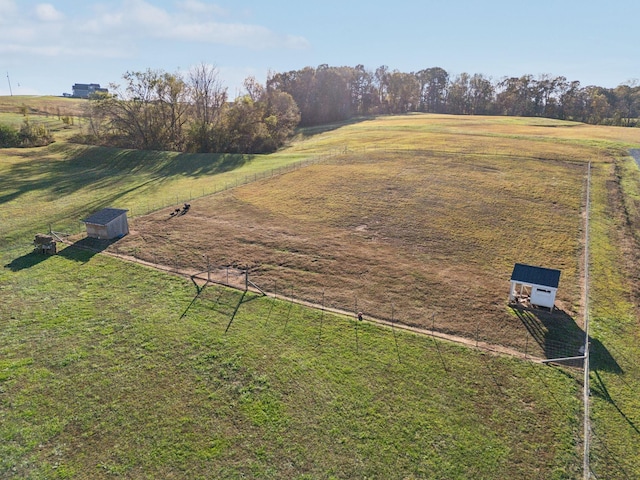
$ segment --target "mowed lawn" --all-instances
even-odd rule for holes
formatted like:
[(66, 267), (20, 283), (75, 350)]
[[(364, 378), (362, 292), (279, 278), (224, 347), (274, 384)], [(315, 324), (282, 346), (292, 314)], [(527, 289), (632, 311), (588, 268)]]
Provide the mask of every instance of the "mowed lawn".
[[(0, 477), (19, 478), (581, 478), (581, 371), (542, 366), (477, 351), (291, 304), (211, 286), (199, 292), (190, 281), (73, 248), (47, 259), (30, 254), (29, 236), (53, 223), (68, 226), (99, 205), (145, 210), (199, 196), (186, 191), (212, 192), (223, 182), (228, 192), (193, 201), (190, 213), (172, 220), (166, 211), (132, 220), (133, 233), (117, 247), (202, 267), (204, 253), (216, 261), (250, 267), (251, 277), (270, 290), (301, 297), (304, 287), (316, 301), (338, 302), (340, 293), (349, 307), (407, 322), (445, 320), (457, 330), (494, 315), (495, 329), (518, 336), (527, 330), (506, 304), (509, 274), (515, 260), (543, 264), (552, 257), (563, 270), (559, 300), (568, 325), (580, 330), (580, 264), (586, 160), (595, 161), (597, 242), (591, 254), (599, 258), (594, 302), (597, 306), (601, 360), (591, 376), (600, 382), (594, 396), (594, 471), (601, 478), (633, 478), (640, 470), (637, 439), (638, 403), (631, 393), (640, 383), (632, 358), (637, 358), (637, 320), (626, 290), (628, 271), (618, 269), (620, 224), (607, 191), (616, 192), (614, 162), (627, 146), (638, 146), (637, 132), (531, 119), (424, 116), (393, 117), (349, 125), (302, 139), (280, 155), (244, 158), (194, 157), (80, 148), (61, 144), (40, 150), (16, 151), (0, 158), (3, 203), (0, 289), (5, 300), (0, 307)], [(323, 163), (289, 171), (288, 167), (307, 157), (323, 157)], [(547, 224), (520, 211), (550, 210)], [(557, 334), (540, 318), (543, 336)], [(229, 190), (254, 175), (255, 182)], [(189, 241), (204, 238), (204, 248)]]
[(196, 290), (190, 281), (112, 259), (68, 248), (57, 256), (43, 261), (27, 254), (2, 273), (3, 304), (1, 337), (0, 472), (4, 478), (360, 478), (575, 478), (580, 465), (578, 448), (580, 407), (575, 374), (507, 358), (496, 357), (422, 337), (305, 309), (286, 302), (208, 286), (194, 302)]

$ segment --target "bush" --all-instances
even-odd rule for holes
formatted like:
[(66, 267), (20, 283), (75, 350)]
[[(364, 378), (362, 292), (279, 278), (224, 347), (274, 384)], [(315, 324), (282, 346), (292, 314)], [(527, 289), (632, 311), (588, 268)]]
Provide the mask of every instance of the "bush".
[(0, 124), (0, 148), (14, 147), (18, 146), (20, 142), (17, 130), (12, 127), (8, 125)]
[(17, 146), (28, 147), (45, 146), (52, 143), (53, 139), (49, 130), (43, 124), (32, 124), (26, 119), (25, 119), (18, 133), (19, 141), (20, 144)]

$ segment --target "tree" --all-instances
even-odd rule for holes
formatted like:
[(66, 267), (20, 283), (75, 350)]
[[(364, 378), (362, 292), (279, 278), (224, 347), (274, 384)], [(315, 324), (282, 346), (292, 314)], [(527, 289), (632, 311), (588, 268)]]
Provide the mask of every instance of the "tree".
[(585, 120), (593, 124), (603, 124), (611, 114), (611, 107), (605, 89), (598, 87), (586, 87), (584, 90), (588, 103), (588, 118)]
[(387, 98), (390, 113), (406, 113), (417, 109), (419, 101), (419, 83), (413, 74), (398, 72), (400, 71), (394, 71), (388, 75)]
[(388, 89), (389, 79), (390, 75), (388, 66), (383, 65), (378, 67), (375, 71), (374, 76), (375, 83), (377, 88), (377, 102), (380, 113), (388, 113)]
[(267, 128), (269, 135), (269, 141), (266, 143), (267, 151), (274, 151), (284, 145), (286, 141), (294, 132), (300, 121), (300, 112), (292, 96), (285, 92), (273, 91), (267, 91), (265, 94), (265, 100), (266, 104), (265, 115), (263, 120)]
[(317, 105), (317, 98), (316, 71), (311, 67), (305, 67), (304, 69), (275, 74), (267, 80), (267, 89), (280, 91), (290, 94), (299, 108), (301, 116), (300, 124), (304, 126), (315, 125), (318, 121), (318, 116), (316, 111)]
[(262, 87), (252, 76), (245, 80), (244, 85), (247, 93), (237, 98), (225, 112), (224, 121), (216, 130), (220, 139), (219, 151), (234, 153), (270, 153), (281, 147), (291, 135), (300, 120), (300, 114), (294, 100), (288, 93)]
[(506, 78), (499, 82), (498, 86), (501, 91), (497, 95), (496, 101), (499, 109), (502, 114), (512, 116), (535, 116), (534, 81), (532, 75), (522, 75), (524, 76)]
[(368, 71), (360, 64), (353, 69), (350, 76), (349, 85), (351, 98), (352, 112), (361, 115), (368, 115), (376, 103), (374, 81), (372, 73)]
[(635, 84), (638, 82), (630, 82), (632, 85), (624, 84), (620, 85), (614, 89), (615, 99), (616, 97), (614, 116), (618, 119), (616, 124), (624, 126), (630, 126), (635, 123), (632, 119), (637, 118), (640, 113), (640, 88)]
[(420, 111), (435, 113), (440, 113), (444, 112), (444, 108), (449, 79), (448, 73), (443, 69), (439, 67), (435, 67), (421, 70), (415, 74), (420, 84)]
[(219, 79), (216, 67), (202, 63), (190, 71), (188, 75), (188, 83), (190, 90), (190, 97), (192, 121), (188, 137), (189, 151), (208, 152), (214, 151), (216, 142), (214, 132), (217, 126), (221, 121), (224, 107), (227, 100), (227, 91)]
[(107, 128), (94, 128), (94, 132), (101, 133), (107, 131), (110, 138), (102, 140), (125, 147), (149, 150), (173, 150), (180, 149), (184, 143), (183, 128), (188, 119), (187, 112), (188, 101), (186, 84), (179, 75), (166, 73), (159, 70), (148, 70), (144, 72), (127, 72), (122, 76), (126, 83), (123, 91), (119, 85), (110, 85), (110, 89), (116, 93), (109, 95), (102, 95), (90, 100), (94, 119), (100, 119), (107, 123)]
[(470, 76), (468, 73), (462, 73), (453, 80), (449, 86), (446, 105), (447, 105), (447, 112), (455, 114), (468, 114), (471, 110)]
[(587, 113), (586, 110), (587, 105), (584, 91), (581, 87), (579, 81), (573, 81), (564, 85), (560, 94), (559, 103), (559, 112), (558, 117), (562, 119), (569, 119), (579, 121), (584, 121)]
[(342, 68), (330, 67), (326, 65), (321, 65), (316, 69), (315, 76), (315, 94), (313, 103), (315, 114), (314, 124), (324, 124), (348, 119), (352, 117), (351, 102), (351, 95), (349, 84), (350, 71)]
[(165, 138), (162, 143), (162, 149), (183, 151), (185, 143), (185, 137), (183, 133), (183, 128), (189, 119), (188, 115), (189, 105), (189, 93), (187, 85), (183, 79), (175, 74), (163, 73), (157, 83), (155, 92), (157, 99), (155, 103), (155, 115), (160, 116), (161, 127)]
[(481, 74), (474, 74), (471, 78), (469, 82), (470, 109), (469, 113), (477, 115), (483, 115), (491, 113), (493, 103), (495, 99), (495, 90), (493, 85), (490, 80), (486, 78)]
[(18, 135), (18, 131), (10, 125), (0, 124), (0, 148), (6, 148), (19, 146), (20, 140)]

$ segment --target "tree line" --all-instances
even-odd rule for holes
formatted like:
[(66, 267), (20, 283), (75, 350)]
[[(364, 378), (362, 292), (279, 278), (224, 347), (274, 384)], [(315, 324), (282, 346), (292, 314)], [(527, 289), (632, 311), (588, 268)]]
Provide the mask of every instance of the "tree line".
[(579, 81), (569, 81), (565, 77), (551, 75), (508, 77), (495, 81), (481, 74), (462, 73), (453, 77), (443, 68), (435, 67), (407, 73), (381, 66), (374, 71), (368, 70), (361, 64), (354, 67), (333, 67), (321, 65), (316, 68), (309, 67), (273, 75), (267, 80), (267, 89), (290, 93), (301, 111), (301, 126), (308, 126), (349, 119), (355, 116), (377, 114), (401, 114), (411, 112), (487, 115), (536, 116), (599, 124), (626, 126), (638, 126), (640, 113), (640, 87), (637, 82), (612, 88), (593, 86), (582, 86)]
[(416, 112), (485, 115), (536, 116), (599, 124), (626, 126), (640, 126), (640, 87), (636, 81), (613, 88), (581, 85), (579, 81), (569, 81), (564, 77), (551, 75), (508, 77), (495, 81), (481, 74), (462, 73), (453, 77), (443, 68), (435, 67), (407, 73), (381, 66), (371, 72), (362, 65), (354, 67), (334, 67), (323, 65), (269, 75), (264, 86), (250, 76), (244, 83), (245, 92), (231, 102), (215, 67), (203, 64), (184, 74), (152, 70), (124, 73), (124, 85), (110, 85), (110, 94), (96, 94), (90, 101), (88, 128), (80, 141), (106, 145), (149, 150), (169, 150), (190, 152), (267, 153), (280, 148), (293, 134), (297, 126), (315, 126), (362, 116)]

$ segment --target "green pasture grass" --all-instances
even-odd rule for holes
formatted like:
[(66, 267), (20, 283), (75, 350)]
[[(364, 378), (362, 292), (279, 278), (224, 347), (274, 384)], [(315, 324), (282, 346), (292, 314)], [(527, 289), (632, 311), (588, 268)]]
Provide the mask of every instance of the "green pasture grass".
[(578, 382), (570, 372), (482, 353), (415, 335), (304, 308), (285, 302), (212, 286), (205, 287), (196, 298), (197, 288), (188, 280), (69, 247), (55, 257), (39, 257), (26, 250), (0, 271), (0, 287), (5, 300), (0, 307), (0, 477), (31, 478), (316, 478), (576, 478), (579, 462), (576, 440), (579, 427)]
[[(52, 133), (54, 141), (58, 142), (65, 141), (81, 132), (87, 124), (88, 101), (83, 99), (49, 96), (0, 96), (0, 123), (11, 125), (19, 129), (26, 118), (33, 125), (43, 125)], [(67, 124), (62, 121), (62, 117), (70, 117), (73, 124)]]
[[(49, 259), (28, 254), (33, 233), (47, 229), (79, 231), (79, 219), (103, 206), (130, 208), (133, 216), (191, 198), (273, 175), (266, 191), (280, 195), (259, 197), (260, 184), (234, 190), (231, 213), (261, 212), (309, 228), (307, 237), (293, 230), (289, 243), (272, 252), (306, 253), (305, 248), (321, 248), (314, 263), (335, 261), (329, 255), (344, 225), (358, 247), (377, 238), (356, 227), (373, 225), (371, 206), (355, 203), (344, 220), (336, 210), (355, 198), (346, 180), (331, 182), (329, 175), (366, 167), (369, 186), (383, 173), (372, 164), (399, 166), (416, 152), (428, 161), (419, 168), (448, 166), (433, 178), (450, 182), (456, 171), (470, 175), (483, 186), (502, 185), (505, 191), (492, 193), (491, 207), (499, 206), (509, 191), (526, 193), (526, 178), (539, 178), (532, 186), (533, 205), (556, 205), (569, 216), (562, 238), (545, 243), (577, 274), (579, 259), (572, 255), (581, 238), (579, 219), (573, 218), (583, 193), (579, 177), (589, 159), (595, 163), (592, 229), (592, 334), (596, 360), (593, 372), (593, 469), (600, 479), (639, 477), (638, 424), (637, 315), (632, 295), (635, 267), (621, 248), (629, 245), (620, 203), (608, 203), (622, 183), (627, 202), (637, 195), (631, 164), (619, 162), (625, 148), (640, 146), (637, 129), (600, 127), (538, 119), (413, 115), (360, 121), (312, 132), (278, 154), (257, 157), (197, 156), (72, 146), (62, 141), (42, 149), (0, 150), (0, 292), (4, 296), (0, 306), (0, 476), (23, 478), (183, 477), (333, 478), (580, 478), (578, 382), (577, 373), (476, 354), (469, 350), (363, 324), (356, 330), (352, 321), (262, 298), (242, 303), (226, 335), (222, 335), (240, 298), (234, 291), (207, 289), (193, 302), (195, 287), (188, 282), (91, 254), (68, 252)], [(466, 269), (485, 269), (491, 263), (488, 254), (474, 248), (469, 236), (468, 258), (476, 251), (478, 261), (439, 273), (442, 278), (459, 279)], [(488, 246), (494, 234), (466, 220), (448, 228), (460, 233), (469, 225)], [(527, 172), (512, 183), (494, 183), (511, 162)], [(327, 166), (310, 166), (307, 178), (291, 166), (311, 157), (322, 157)], [(314, 245), (318, 223), (330, 224), (336, 236)], [(301, 198), (283, 195), (282, 188), (294, 186), (305, 179), (308, 192)], [(379, 192), (408, 211), (403, 192), (377, 188)], [(344, 188), (338, 198), (318, 199), (320, 186)], [(566, 299), (568, 309), (580, 310), (575, 283)], [(248, 244), (257, 236), (248, 223), (238, 234)], [(405, 184), (410, 192), (425, 188), (415, 179)], [(411, 268), (432, 253), (398, 265)], [(523, 227), (521, 252), (531, 248)], [(411, 178), (415, 170), (405, 167), (399, 177)], [(442, 194), (456, 199), (455, 189), (439, 189)], [(405, 284), (417, 284), (406, 268)], [(315, 225), (305, 209), (321, 217)], [(209, 244), (228, 237), (211, 235)], [(544, 188), (550, 174), (555, 184)], [(411, 302), (418, 290), (403, 298)]]
[(79, 118), (74, 117), (74, 125), (67, 125), (60, 119), (55, 116), (31, 115), (25, 116), (21, 114), (4, 114), (0, 113), (0, 124), (9, 125), (18, 130), (23, 125), (26, 119), (32, 125), (36, 126), (41, 125), (47, 128), (54, 138), (54, 142), (66, 138), (70, 135), (77, 132), (82, 122)]
[(593, 422), (592, 453), (592, 471), (600, 478), (622, 479), (640, 477), (640, 371), (637, 360), (640, 356), (640, 337), (636, 299), (638, 290), (637, 270), (638, 260), (636, 235), (640, 222), (633, 207), (638, 197), (640, 173), (630, 157), (617, 165), (602, 165), (594, 168), (594, 173), (590, 248), (591, 293), (590, 297), (591, 313), (590, 332), (592, 340), (591, 399), (591, 410)]
[(430, 150), (445, 153), (472, 153), (478, 155), (521, 157), (581, 162), (609, 160), (624, 153), (625, 149), (640, 142), (637, 129), (617, 127), (603, 127), (548, 119), (478, 116), (459, 116), (428, 114), (414, 114), (402, 116), (382, 117), (344, 124), (337, 124), (335, 129), (326, 128), (305, 141), (294, 144), (289, 151), (317, 152), (327, 150), (337, 152), (352, 150), (374, 151), (409, 150)]
[[(21, 149), (3, 149), (0, 153), (0, 201), (3, 207), (0, 213), (0, 234), (5, 240), (25, 242), (34, 232), (48, 230), (50, 226), (55, 231), (77, 233), (83, 228), (81, 219), (106, 206), (128, 209), (131, 217), (170, 205), (178, 205), (193, 198), (214, 193), (260, 178), (298, 167), (304, 158), (298, 155), (280, 155), (276, 157), (253, 155), (189, 154), (128, 150), (76, 145), (60, 142), (43, 148)], [(24, 216), (27, 209), (31, 212), (29, 216)]]

